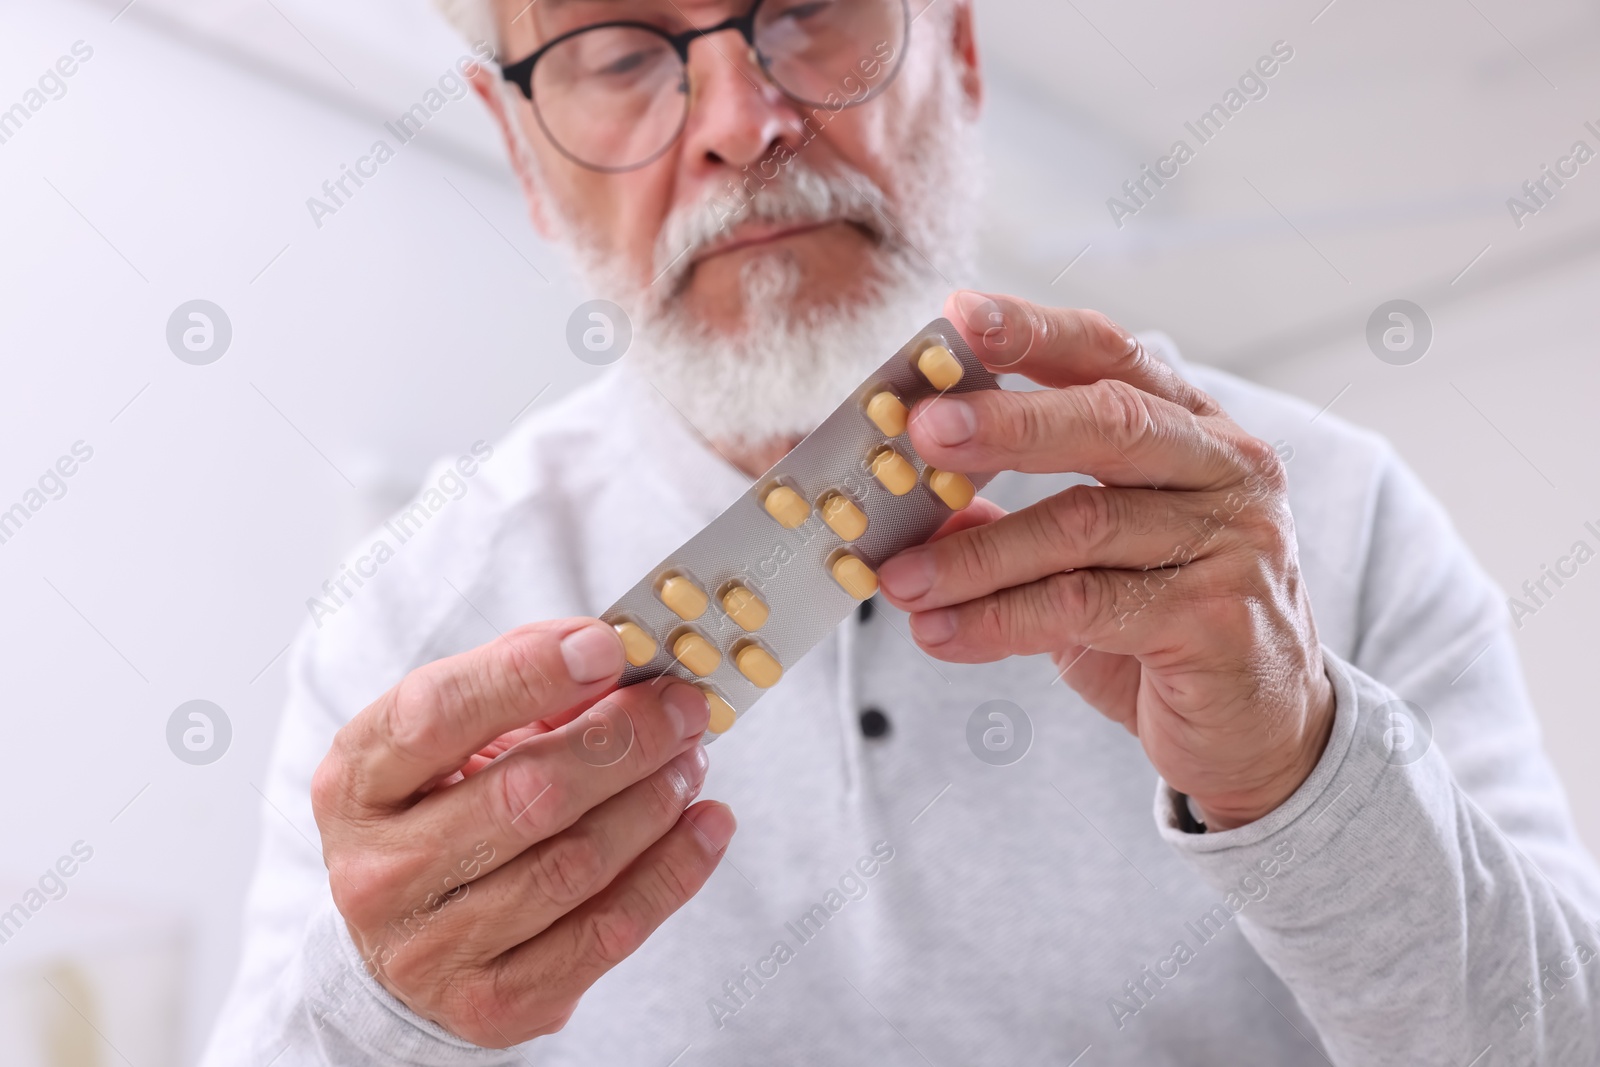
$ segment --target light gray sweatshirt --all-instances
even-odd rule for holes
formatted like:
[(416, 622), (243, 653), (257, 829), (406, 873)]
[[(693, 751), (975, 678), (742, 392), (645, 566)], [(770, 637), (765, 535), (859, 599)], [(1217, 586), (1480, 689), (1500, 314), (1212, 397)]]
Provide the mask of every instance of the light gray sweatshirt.
[[(1163, 337), (1150, 341), (1256, 436), (1285, 445), (1301, 561), (1338, 698), (1333, 736), (1315, 772), (1278, 811), (1240, 830), (1192, 834), (1133, 738), (1079, 701), (1043, 656), (972, 667), (935, 662), (913, 647), (904, 616), (879, 602), (790, 669), (784, 681), (714, 746), (704, 795), (730, 802), (741, 824), (725, 860), (702, 892), (590, 991), (564, 1031), (507, 1051), (478, 1050), (414, 1016), (364, 973), (331, 899), (308, 801), (309, 779), (338, 727), (410, 670), (526, 621), (598, 612), (750, 485), (643, 388), (618, 371), (525, 422), (465, 476), (440, 466), (404, 519), (378, 530), (349, 557), (363, 579), (320, 601), (292, 656), (291, 691), (268, 781), (260, 861), (244, 918), (242, 967), (204, 1058), (206, 1065), (565, 1065), (1072, 1064), (1471, 1067), (1600, 1065), (1600, 873), (1579, 844), (1523, 688), (1502, 601), (1428, 494), (1379, 438), (1214, 370), (1183, 366)], [(967, 735), (976, 708), (995, 699), (1013, 703), (1013, 756), (1031, 729), (1025, 756), (1004, 766), (978, 759)], [(1015, 509), (1073, 479), (1002, 475), (985, 495)], [(888, 719), (886, 736), (864, 737), (859, 713), (873, 707)]]

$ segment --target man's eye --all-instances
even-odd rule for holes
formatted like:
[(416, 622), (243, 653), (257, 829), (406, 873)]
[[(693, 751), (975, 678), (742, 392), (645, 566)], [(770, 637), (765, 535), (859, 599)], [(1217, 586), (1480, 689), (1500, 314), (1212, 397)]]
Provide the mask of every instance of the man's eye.
[(636, 51), (615, 59), (598, 68), (595, 73), (601, 76), (613, 76), (624, 75), (635, 71), (645, 65), (649, 57), (643, 51)]
[(813, 0), (813, 2), (792, 4), (779, 12), (779, 17), (797, 22), (803, 22), (809, 20), (831, 8), (834, 4), (825, 0)]

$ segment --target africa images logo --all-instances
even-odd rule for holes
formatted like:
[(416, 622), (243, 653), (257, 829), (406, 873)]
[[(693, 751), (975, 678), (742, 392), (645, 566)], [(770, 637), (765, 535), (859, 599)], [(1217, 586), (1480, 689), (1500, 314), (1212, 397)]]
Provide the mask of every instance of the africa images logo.
[(1296, 857), (1296, 850), (1291, 842), (1279, 841), (1271, 850), (1271, 855), (1258, 859), (1254, 872), (1244, 875), (1222, 900), (1196, 919), (1184, 923), (1185, 936), (1175, 940), (1168, 954), (1151, 965), (1145, 966), (1124, 984), (1118, 995), (1107, 997), (1107, 1008), (1119, 1032), (1126, 1027), (1129, 1020), (1150, 1006), (1161, 990), (1179, 977), (1183, 970), (1196, 960), (1205, 947), (1223, 934), (1233, 919), (1249, 905), (1264, 900), (1270, 893), (1271, 881), (1287, 872)]
[(384, 129), (396, 142), (392, 145), (384, 138), (376, 139), (367, 153), (356, 159), (354, 165), (341, 164), (339, 175), (324, 181), (320, 196), (307, 197), (306, 208), (315, 227), (320, 230), (326, 218), (338, 214), (367, 182), (379, 175), (381, 167), (396, 158), (398, 150), (419, 136), (427, 125), (450, 103), (468, 96), (470, 80), (481, 70), (481, 63), (493, 61), (493, 49), (485, 42), (479, 41), (472, 47), (477, 59), (461, 56), (453, 68), (440, 75), (435, 86), (430, 86), (418, 101), (394, 120), (384, 124)]

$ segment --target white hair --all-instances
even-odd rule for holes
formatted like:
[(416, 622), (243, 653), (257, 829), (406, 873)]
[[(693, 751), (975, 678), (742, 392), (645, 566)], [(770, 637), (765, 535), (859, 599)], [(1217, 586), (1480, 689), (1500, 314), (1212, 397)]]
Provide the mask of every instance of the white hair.
[(493, 9), (493, 0), (434, 0), (435, 6), (454, 27), (470, 42), (483, 41), (495, 45), (498, 52), (498, 32)]

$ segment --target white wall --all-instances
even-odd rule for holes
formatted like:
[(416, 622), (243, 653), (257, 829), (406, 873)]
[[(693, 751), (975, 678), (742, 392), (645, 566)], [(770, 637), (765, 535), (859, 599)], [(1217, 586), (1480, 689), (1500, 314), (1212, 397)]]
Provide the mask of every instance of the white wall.
[[(131, 14), (115, 22), (99, 7), (8, 3), (0, 23), (0, 98), (7, 105), (80, 38), (95, 50), (67, 87), (0, 148), (0, 348), (0, 509), (13, 503), (79, 439), (94, 455), (0, 552), (0, 654), (7, 691), (7, 740), (0, 750), (1, 870), (32, 880), (80, 838), (94, 849), (63, 901), (50, 904), (0, 951), (0, 973), (72, 938), (91, 908), (110, 902), (133, 931), (149, 927), (146, 910), (177, 917), (192, 951), (183, 987), (183, 1062), (193, 1057), (232, 973), (240, 900), (250, 871), (261, 805), (257, 793), (283, 695), (281, 650), (308, 617), (305, 604), (394, 482), (413, 486), (427, 460), (501, 434), (528, 399), (553, 382), (544, 404), (590, 372), (565, 349), (564, 320), (578, 300), (556, 259), (532, 240), (516, 193), (508, 181), (410, 144), (318, 231), (304, 201), (379, 136), (381, 122), (334, 109), (151, 30)], [(232, 748), (218, 764), (191, 768), (167, 751), (164, 724), (178, 704), (199, 697), (219, 703), (234, 725)], [(164, 341), (168, 314), (195, 296), (221, 304), (234, 323), (233, 345), (221, 361), (203, 368), (179, 362)], [(484, 123), (471, 100), (451, 104), (436, 122)], [(443, 72), (463, 49), (442, 33), (434, 70)], [(111, 1030), (114, 1045), (142, 1040)]]
[(1429, 354), (1413, 366), (1391, 366), (1377, 360), (1364, 342), (1364, 319), (1347, 321), (1342, 341), (1249, 369), (1250, 377), (1298, 395), (1320, 408), (1338, 398), (1330, 411), (1386, 434), (1444, 505), (1495, 581), (1537, 610), (1519, 616), (1518, 642), (1549, 750), (1565, 783), (1586, 843), (1600, 854), (1600, 777), (1594, 773), (1594, 755), (1600, 751), (1600, 706), (1593, 675), (1595, 640), (1600, 637), (1600, 559), (1587, 564), (1561, 586), (1547, 580), (1542, 607), (1519, 591), (1525, 581), (1536, 581), (1581, 539), (1600, 551), (1600, 537), (1583, 528), (1590, 521), (1600, 530), (1600, 468), (1596, 467), (1600, 365), (1594, 315), (1600, 285), (1600, 248), (1592, 256), (1465, 300), (1419, 301), (1435, 324), (1436, 336)]

